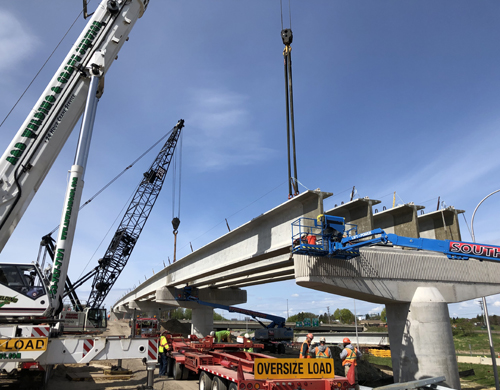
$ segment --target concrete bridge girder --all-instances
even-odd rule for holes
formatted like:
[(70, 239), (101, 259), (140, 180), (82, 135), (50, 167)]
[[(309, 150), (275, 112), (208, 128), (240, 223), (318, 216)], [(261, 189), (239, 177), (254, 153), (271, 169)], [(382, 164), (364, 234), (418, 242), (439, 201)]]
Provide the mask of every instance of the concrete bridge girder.
[[(291, 223), (301, 216), (316, 218), (323, 210), (323, 200), (333, 194), (324, 192), (317, 190), (309, 190), (293, 198), (273, 209), (257, 217), (163, 269), (133, 290), (118, 300), (114, 305), (123, 305), (130, 301), (140, 299), (167, 286), (172, 287), (182, 287), (188, 284), (201, 287), (208, 285), (219, 279), (220, 275), (226, 276), (235, 271), (243, 275), (245, 271), (249, 274), (253, 272), (252, 265), (273, 270), (278, 269), (278, 264), (284, 260), (285, 256), (289, 256), (291, 244)], [(271, 274), (269, 281), (289, 280), (291, 276), (280, 276), (273, 278)], [(254, 284), (239, 283), (237, 286), (255, 285), (261, 283), (257, 280)]]
[[(247, 299), (247, 291), (234, 288), (219, 289), (205, 288), (203, 289), (193, 289), (192, 295), (196, 297), (201, 301), (225, 305), (233, 305), (245, 303)], [(184, 301), (176, 299), (179, 297), (183, 297), (183, 291), (184, 290), (172, 287), (165, 287), (156, 291), (156, 302), (176, 307), (194, 308), (207, 307), (192, 301)]]
[(191, 280), (190, 286), (197, 287), (211, 286), (220, 287), (227, 285), (232, 285), (237, 282), (251, 275), (253, 277), (258, 274), (266, 274), (269, 276), (270, 271), (275, 271), (279, 272), (285, 268), (293, 267), (293, 260), (289, 251), (287, 253), (253, 263), (249, 265), (237, 266), (233, 268), (217, 274)]
[(250, 276), (243, 276), (215, 283), (212, 286), (220, 288), (222, 287), (233, 286), (248, 285), (249, 283), (253, 283), (262, 282), (267, 283), (272, 282), (273, 278), (285, 276), (289, 276), (294, 278), (294, 268), (293, 264), (287, 267), (283, 267), (279, 270), (273, 271), (271, 277), (269, 271), (255, 273)]
[[(177, 286), (190, 283), (194, 274), (197, 278), (203, 278), (212, 275), (218, 275), (222, 272), (229, 271), (264, 260), (287, 254), (291, 245), (291, 224), (296, 218), (303, 217), (316, 218), (322, 211), (322, 200), (332, 195), (328, 193), (317, 191), (308, 191), (257, 217), (251, 221), (233, 230), (211, 243), (171, 265), (166, 269), (170, 271), (166, 277), (166, 285)], [(198, 261), (203, 258), (203, 263)]]

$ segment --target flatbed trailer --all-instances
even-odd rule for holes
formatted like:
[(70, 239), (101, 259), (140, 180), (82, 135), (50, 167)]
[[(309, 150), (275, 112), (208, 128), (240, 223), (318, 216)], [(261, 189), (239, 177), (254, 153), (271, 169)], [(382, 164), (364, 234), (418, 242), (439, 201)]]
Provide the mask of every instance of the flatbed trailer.
[[(209, 336), (199, 339), (192, 335), (187, 339), (168, 336), (167, 339), (169, 346), (167, 362), (167, 376), (171, 376), (177, 380), (187, 379), (190, 375), (199, 375), (199, 390), (293, 390), (297, 389), (310, 390), (354, 389), (354, 385), (349, 385), (347, 378), (334, 376), (333, 359), (280, 359), (264, 354), (244, 351), (244, 349), (255, 348), (262, 348), (261, 344), (254, 343), (250, 340), (244, 338), (242, 343), (214, 343), (213, 337)], [(318, 367), (314, 378), (304, 374), (301, 366)], [(269, 375), (263, 375), (263, 371), (257, 367), (267, 365), (275, 368), (267, 370)], [(326, 367), (329, 366), (329, 375), (319, 367)], [(291, 367), (295, 367), (293, 373)]]

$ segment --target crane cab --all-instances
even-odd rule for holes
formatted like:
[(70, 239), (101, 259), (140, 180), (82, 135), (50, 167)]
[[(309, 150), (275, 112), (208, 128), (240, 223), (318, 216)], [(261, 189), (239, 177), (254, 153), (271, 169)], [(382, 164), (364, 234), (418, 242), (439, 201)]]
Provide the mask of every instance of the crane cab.
[(20, 317), (43, 316), (47, 315), (51, 305), (45, 280), (41, 271), (37, 264), (32, 264), (0, 263), (0, 323), (4, 318), (15, 317)]

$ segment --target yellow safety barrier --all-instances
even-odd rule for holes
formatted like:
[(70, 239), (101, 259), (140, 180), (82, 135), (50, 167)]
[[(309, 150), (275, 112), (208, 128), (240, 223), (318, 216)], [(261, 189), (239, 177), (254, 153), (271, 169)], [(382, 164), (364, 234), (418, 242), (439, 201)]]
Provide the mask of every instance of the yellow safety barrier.
[(391, 357), (391, 351), (389, 350), (371, 349), (368, 350), (369, 354), (370, 354), (377, 357)]

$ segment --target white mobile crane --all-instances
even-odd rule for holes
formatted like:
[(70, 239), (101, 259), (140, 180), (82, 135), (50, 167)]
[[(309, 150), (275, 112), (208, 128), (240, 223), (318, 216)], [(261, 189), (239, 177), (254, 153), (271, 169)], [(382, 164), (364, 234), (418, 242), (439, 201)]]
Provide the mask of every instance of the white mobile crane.
[(100, 4), (5, 152), (0, 159), (0, 251), (2, 250), (44, 179), (73, 129), (85, 110), (75, 161), (70, 174), (51, 274), (45, 276), (37, 264), (0, 263), (0, 329), (0, 359), (4, 362), (35, 362), (48, 366), (59, 363), (86, 363), (92, 360), (143, 358), (148, 370), (148, 386), (152, 380), (157, 358), (157, 340), (92, 337), (59, 336), (55, 318), (62, 309), (62, 299), (83, 185), (83, 181), (98, 98), (103, 94), (103, 77), (113, 62), (135, 23), (146, 10), (149, 0), (103, 0)]
[(36, 265), (16, 264), (0, 264), (0, 317), (52, 316), (61, 309), (61, 302), (78, 210), (83, 182), (83, 178), (97, 99), (102, 93), (103, 77), (113, 62), (136, 21), (145, 11), (148, 1), (144, 0), (102, 1), (14, 138), (0, 159), (0, 252), (21, 218), (83, 112), (88, 95), (89, 99), (82, 126), (77, 155), (72, 169), (61, 222), (49, 290), (47, 291), (43, 273)]

